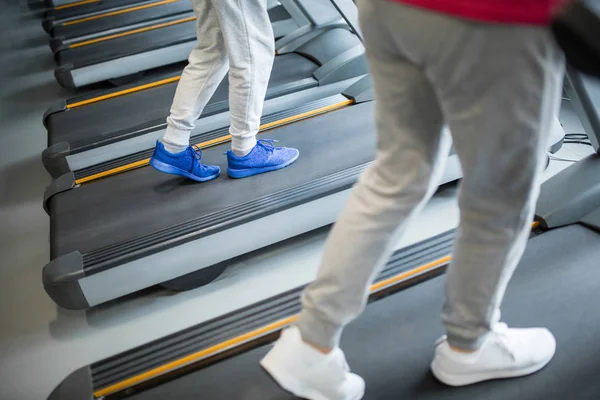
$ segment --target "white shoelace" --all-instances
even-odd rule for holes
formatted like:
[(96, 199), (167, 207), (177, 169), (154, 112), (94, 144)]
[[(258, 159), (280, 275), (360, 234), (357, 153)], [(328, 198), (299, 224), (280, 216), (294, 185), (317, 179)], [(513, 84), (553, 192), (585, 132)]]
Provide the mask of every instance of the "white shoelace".
[(516, 356), (514, 350), (516, 343), (514, 343), (516, 337), (508, 337), (508, 327), (506, 323), (496, 323), (493, 327), (491, 332), (496, 340), (496, 343), (505, 351), (510, 355), (513, 361), (516, 361)]

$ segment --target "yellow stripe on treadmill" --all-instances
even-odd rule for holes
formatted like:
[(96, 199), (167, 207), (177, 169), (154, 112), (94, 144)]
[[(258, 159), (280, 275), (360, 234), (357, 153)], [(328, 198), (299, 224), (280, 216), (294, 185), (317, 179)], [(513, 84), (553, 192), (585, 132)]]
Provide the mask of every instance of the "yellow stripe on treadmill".
[[(347, 100), (328, 106), (323, 107), (303, 113), (269, 123), (264, 124), (259, 127), (261, 133), (273, 128), (282, 126), (299, 120), (318, 115), (348, 106), (349, 105), (353, 104), (353, 100)], [(75, 184), (77, 185), (89, 182), (145, 166), (149, 164), (150, 159), (148, 158), (142, 160), (115, 168), (75, 180)], [(195, 145), (202, 149), (225, 143), (231, 139), (231, 135), (226, 135), (207, 141), (195, 144)]]
[(67, 109), (71, 109), (94, 103), (113, 98), (118, 97), (140, 91), (164, 85), (170, 83), (178, 81), (180, 79), (180, 75), (175, 77), (169, 78), (162, 80), (142, 85), (116, 92), (77, 102), (70, 104), (66, 106)]
[(69, 48), (75, 48), (93, 44), (136, 34), (154, 30), (183, 23), (188, 22), (195, 20), (195, 16), (182, 19), (178, 20), (155, 25), (148, 27), (136, 29), (129, 31), (120, 33), (80, 42), (71, 44), (70, 43)]
[(93, 3), (100, 2), (100, 0), (81, 0), (83, 1), (73, 2), (75, 3), (66, 4), (55, 7), (55, 10), (60, 10), (74, 7), (87, 4)]
[[(242, 344), (270, 333), (280, 330), (294, 322), (298, 318), (298, 314), (267, 325), (263, 327), (231, 339), (184, 357), (162, 365), (153, 369), (127, 379), (110, 386), (94, 392), (94, 396), (97, 398), (109, 395), (187, 365), (215, 355), (221, 352)], [(370, 288), (370, 292), (374, 292), (380, 289), (405, 280), (438, 267), (449, 262), (452, 256), (447, 256), (437, 260), (400, 274), (373, 285)]]
[(105, 13), (79, 19), (69, 21), (62, 23), (62, 26), (69, 26), (77, 24), (84, 22), (101, 19), (107, 17), (125, 14), (127, 13), (141, 10), (151, 8), (158, 6), (165, 5), (177, 2), (178, 0), (163, 0), (154, 3), (142, 5), (110, 12)]

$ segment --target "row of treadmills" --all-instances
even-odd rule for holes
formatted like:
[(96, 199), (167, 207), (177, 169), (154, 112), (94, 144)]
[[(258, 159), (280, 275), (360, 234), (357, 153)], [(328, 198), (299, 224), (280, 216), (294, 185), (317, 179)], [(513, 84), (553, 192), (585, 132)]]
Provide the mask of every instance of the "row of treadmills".
[[(334, 222), (352, 185), (375, 158), (374, 100), (353, 0), (281, 0), (269, 3), (277, 50), (259, 133), (300, 150), (301, 158), (292, 166), (280, 171), (236, 181), (224, 177), (199, 185), (155, 171), (147, 165), (156, 139), (160, 138), (183, 64), (195, 40), (194, 18), (188, 0), (52, 0), (43, 21), (57, 65), (56, 78), (61, 85), (77, 88), (103, 82), (102, 89), (51, 106), (43, 117), (49, 143), (41, 158), (52, 180), (44, 195), (44, 207), (50, 217), (51, 261), (43, 268), (43, 283), (48, 295), (62, 308), (84, 310), (155, 285), (174, 290), (187, 290), (208, 284), (221, 275), (229, 260), (326, 226)], [(76, 370), (57, 386), (49, 399), (136, 398), (274, 399), (288, 397), (260, 372), (257, 361), (280, 330), (295, 320), (302, 286), (247, 307)], [(365, 316), (350, 327), (344, 339), (352, 366), (368, 380), (367, 399), (406, 399), (481, 398), (565, 398), (549, 396), (566, 389), (541, 378), (505, 384), (490, 392), (490, 384), (477, 385), (466, 392), (443, 390), (411, 360), (411, 351), (431, 345), (441, 329), (423, 315), (436, 314), (441, 294), (439, 278), (451, 257), (454, 231), (449, 231), (396, 251), (372, 287), (372, 300), (381, 300), (368, 307)], [(591, 274), (600, 253), (600, 159), (596, 153), (570, 166), (544, 184), (525, 262), (541, 265), (534, 275), (552, 280), (553, 290), (537, 291), (524, 302), (532, 305), (550, 302), (564, 286), (600, 283), (600, 274)], [(215, 93), (192, 134), (192, 142), (204, 150), (204, 162), (224, 166), (228, 140), (228, 84), (225, 80)], [(600, 150), (600, 84), (570, 69), (564, 87), (597, 154)], [(452, 153), (442, 183), (456, 182), (462, 174), (456, 155)], [(585, 393), (600, 393), (600, 381), (591, 378), (573, 398), (588, 398)], [(566, 249), (578, 249), (580, 263), (576, 266), (560, 264)], [(522, 280), (532, 275), (532, 268), (519, 270), (512, 285), (533, 285)], [(517, 318), (526, 308), (520, 302), (504, 307)], [(410, 338), (416, 343), (400, 347), (401, 338)], [(390, 320), (390, 314), (411, 316), (405, 319)], [(532, 292), (524, 289), (513, 296), (519, 298)], [(563, 312), (564, 319), (574, 318), (573, 313)]]

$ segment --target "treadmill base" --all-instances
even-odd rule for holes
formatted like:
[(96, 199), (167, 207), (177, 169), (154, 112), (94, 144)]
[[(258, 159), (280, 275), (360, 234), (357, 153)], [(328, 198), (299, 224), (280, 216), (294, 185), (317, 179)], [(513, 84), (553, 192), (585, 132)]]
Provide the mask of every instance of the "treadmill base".
[(198, 288), (208, 284), (216, 280), (224, 271), (227, 267), (227, 263), (221, 263), (185, 275), (162, 283), (159, 286), (172, 291), (185, 291)]

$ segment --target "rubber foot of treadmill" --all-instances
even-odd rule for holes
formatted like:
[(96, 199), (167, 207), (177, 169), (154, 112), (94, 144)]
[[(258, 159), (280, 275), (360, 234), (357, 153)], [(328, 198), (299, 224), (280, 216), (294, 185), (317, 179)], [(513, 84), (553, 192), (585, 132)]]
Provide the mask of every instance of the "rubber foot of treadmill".
[(223, 272), (227, 268), (227, 264), (218, 264), (185, 275), (159, 284), (163, 288), (174, 291), (185, 291), (195, 289), (201, 287), (210, 283), (217, 279)]

